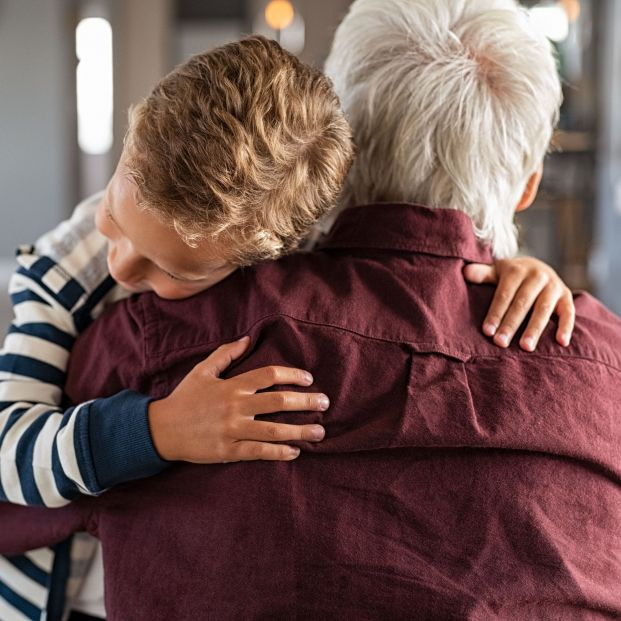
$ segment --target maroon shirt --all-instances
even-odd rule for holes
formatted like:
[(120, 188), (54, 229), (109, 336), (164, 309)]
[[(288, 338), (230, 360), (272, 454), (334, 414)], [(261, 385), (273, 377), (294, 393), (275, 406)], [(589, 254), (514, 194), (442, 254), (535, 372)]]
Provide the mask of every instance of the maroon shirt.
[(303, 454), (293, 463), (244, 463), (215, 466), (178, 465), (156, 477), (116, 488), (94, 503), (87, 526), (103, 541), (106, 573), (106, 604), (110, 620), (177, 619), (601, 619), (621, 616), (621, 321), (588, 295), (576, 296), (577, 326), (572, 345), (565, 350), (554, 342), (555, 325), (548, 326), (536, 353), (497, 349), (479, 330), (491, 300), (492, 288), (467, 285), (461, 271), (467, 261), (489, 261), (489, 252), (476, 242), (470, 220), (462, 213), (403, 204), (355, 207), (342, 214), (325, 244), (317, 251), (238, 271), (212, 289), (180, 303), (142, 294), (114, 307), (90, 328), (73, 351), (68, 393), (76, 402), (130, 388), (160, 397), (169, 393), (189, 369), (219, 345), (249, 333), (252, 351), (227, 373), (234, 375), (265, 364), (282, 363), (311, 370), (317, 380), (312, 389), (327, 392), (332, 404), (328, 412), (270, 416), (274, 420), (323, 423), (328, 437), (318, 445), (303, 443)]

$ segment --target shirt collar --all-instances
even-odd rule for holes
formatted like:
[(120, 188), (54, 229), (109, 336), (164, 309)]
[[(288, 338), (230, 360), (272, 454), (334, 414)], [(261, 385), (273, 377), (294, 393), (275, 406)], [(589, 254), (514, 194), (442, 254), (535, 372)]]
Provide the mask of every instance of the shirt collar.
[(322, 249), (362, 248), (401, 251), (464, 259), (470, 262), (492, 263), (493, 259), (490, 246), (477, 240), (471, 219), (463, 212), (446, 209), (433, 209), (418, 205), (406, 203), (379, 203), (349, 208), (340, 214), (331, 230), (319, 246)]

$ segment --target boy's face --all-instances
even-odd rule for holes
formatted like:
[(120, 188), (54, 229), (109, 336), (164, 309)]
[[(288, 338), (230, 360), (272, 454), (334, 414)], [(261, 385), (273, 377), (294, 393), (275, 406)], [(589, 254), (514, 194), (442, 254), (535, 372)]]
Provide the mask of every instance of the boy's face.
[(108, 240), (108, 264), (111, 275), (118, 283), (131, 292), (153, 291), (160, 297), (168, 299), (180, 299), (189, 297), (217, 283), (234, 271), (236, 267), (217, 257), (218, 249), (212, 242), (206, 241), (200, 243), (198, 247), (192, 248), (185, 244), (175, 231), (162, 223), (154, 214), (139, 209), (137, 205), (137, 188), (127, 175), (127, 170), (121, 160), (108, 186), (96, 213), (96, 227)]

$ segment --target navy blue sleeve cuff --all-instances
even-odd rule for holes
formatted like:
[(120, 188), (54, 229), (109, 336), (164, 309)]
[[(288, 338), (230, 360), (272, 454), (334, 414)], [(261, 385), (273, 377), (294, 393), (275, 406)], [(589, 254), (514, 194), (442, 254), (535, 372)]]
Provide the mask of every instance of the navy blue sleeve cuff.
[[(76, 422), (78, 435), (80, 442), (87, 440), (88, 444), (82, 448), (90, 447), (90, 459), (84, 455), (84, 468), (81, 473), (90, 492), (97, 493), (116, 485), (157, 474), (166, 468), (170, 463), (160, 458), (155, 449), (151, 436), (148, 421), (148, 408), (151, 398), (132, 391), (126, 390), (114, 396), (93, 401), (88, 407), (87, 416), (79, 416)], [(90, 489), (93, 484), (97, 489)]]

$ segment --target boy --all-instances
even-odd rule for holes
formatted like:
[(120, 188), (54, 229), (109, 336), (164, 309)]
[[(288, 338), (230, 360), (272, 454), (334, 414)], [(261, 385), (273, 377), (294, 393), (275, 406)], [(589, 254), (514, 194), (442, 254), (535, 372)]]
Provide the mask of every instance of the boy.
[[(149, 420), (150, 398), (129, 392), (62, 411), (60, 407), (68, 353), (78, 333), (107, 305), (130, 292), (151, 290), (166, 298), (187, 297), (217, 283), (236, 268), (290, 252), (306, 236), (311, 226), (334, 205), (352, 157), (351, 134), (327, 79), (280, 48), (277, 43), (253, 37), (192, 58), (163, 79), (144, 102), (132, 109), (123, 157), (104, 195), (79, 206), (71, 219), (40, 240), (34, 248), (21, 248), (20, 267), (10, 286), (16, 316), (0, 359), (1, 444), (2, 462), (0, 497), (13, 503), (60, 506), (81, 493), (98, 494), (110, 486), (161, 471), (167, 465), (150, 440), (158, 425)], [(288, 393), (287, 403), (273, 393), (253, 394), (276, 383), (309, 386), (313, 379), (302, 370), (274, 367), (255, 372), (241, 391), (233, 382), (219, 381), (216, 386), (202, 380), (200, 369), (189, 376), (198, 382), (184, 409), (203, 419), (203, 431), (190, 436), (197, 448), (192, 460), (207, 463), (248, 459), (294, 459), (300, 451), (269, 440), (322, 439), (324, 430), (317, 425), (289, 426), (254, 421), (253, 416), (273, 411), (327, 409), (325, 395)], [(47, 607), (49, 620), (60, 611), (51, 609), (60, 593), (47, 594), (52, 573), (59, 576), (68, 558), (53, 558), (48, 549), (3, 564), (0, 619), (35, 618)], [(204, 363), (221, 371), (248, 346), (244, 341), (221, 349)], [(73, 557), (89, 559), (93, 549), (91, 541), (74, 542)], [(86, 611), (102, 614), (100, 601)]]

